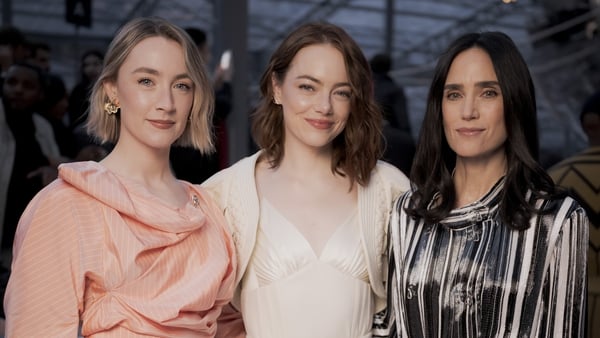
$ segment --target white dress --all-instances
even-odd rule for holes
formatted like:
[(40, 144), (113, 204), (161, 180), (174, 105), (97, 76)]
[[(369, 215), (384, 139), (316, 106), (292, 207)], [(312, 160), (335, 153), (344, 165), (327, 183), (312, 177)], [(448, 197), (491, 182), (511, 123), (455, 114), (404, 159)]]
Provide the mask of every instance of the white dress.
[(372, 315), (374, 311), (374, 296), (368, 280), (368, 274), (358, 228), (357, 210), (339, 225), (318, 257), (303, 235), (265, 199), (261, 199), (261, 217), (254, 252), (242, 281), (241, 309), (248, 338), (305, 338), (309, 337), (332, 338), (356, 338), (371, 337)]

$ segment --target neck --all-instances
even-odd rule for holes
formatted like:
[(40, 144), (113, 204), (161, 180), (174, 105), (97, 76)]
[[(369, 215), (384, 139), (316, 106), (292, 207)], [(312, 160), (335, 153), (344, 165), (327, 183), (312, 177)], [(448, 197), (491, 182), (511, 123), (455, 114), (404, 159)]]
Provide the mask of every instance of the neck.
[(150, 149), (129, 146), (123, 143), (118, 142), (112, 152), (105, 158), (101, 162), (103, 165), (119, 175), (123, 176), (148, 186), (155, 186), (161, 184), (173, 182), (175, 178), (170, 168), (169, 159), (169, 149), (162, 151), (154, 151)]
[(284, 155), (280, 164), (278, 170), (285, 173), (289, 176), (296, 176), (299, 178), (304, 178), (324, 176), (332, 176), (331, 165), (331, 160), (332, 156), (330, 148), (323, 148), (319, 149), (306, 147), (297, 147), (286, 145), (284, 151)]
[(506, 174), (507, 167), (506, 158), (504, 156), (485, 162), (468, 162), (470, 161), (458, 158), (453, 175), (453, 181), (455, 186), (456, 196), (456, 207), (460, 207), (471, 203), (478, 200), (486, 194), (500, 178)]

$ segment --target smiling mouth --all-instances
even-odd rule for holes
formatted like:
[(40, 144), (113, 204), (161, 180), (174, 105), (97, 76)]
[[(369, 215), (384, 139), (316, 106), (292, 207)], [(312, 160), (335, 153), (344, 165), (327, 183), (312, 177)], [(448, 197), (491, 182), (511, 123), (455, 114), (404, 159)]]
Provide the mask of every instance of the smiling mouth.
[(175, 122), (168, 120), (149, 120), (147, 121), (151, 123), (150, 124), (159, 129), (168, 129), (174, 126), (175, 124)]
[(324, 120), (310, 119), (306, 119), (307, 122), (314, 127), (318, 129), (322, 129), (322, 130), (331, 128), (332, 127), (334, 123), (331, 121)]

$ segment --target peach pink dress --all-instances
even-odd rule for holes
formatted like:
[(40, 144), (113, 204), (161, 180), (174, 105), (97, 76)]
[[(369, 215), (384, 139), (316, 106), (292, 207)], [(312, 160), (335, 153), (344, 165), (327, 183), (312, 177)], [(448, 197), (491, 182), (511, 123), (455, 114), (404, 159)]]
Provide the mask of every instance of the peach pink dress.
[(132, 337), (149, 336), (172, 337), (213, 337), (216, 331), (216, 320), (222, 308), (233, 297), (235, 262), (234, 247), (223, 216), (201, 188), (187, 183), (190, 197), (188, 204), (180, 208), (169, 205), (139, 185), (114, 174), (96, 162), (82, 162), (61, 165), (58, 179), (40, 192), (31, 202), (20, 220), (14, 244), (12, 270), (4, 302), (7, 318), (7, 337), (76, 337), (80, 326), (83, 337)]

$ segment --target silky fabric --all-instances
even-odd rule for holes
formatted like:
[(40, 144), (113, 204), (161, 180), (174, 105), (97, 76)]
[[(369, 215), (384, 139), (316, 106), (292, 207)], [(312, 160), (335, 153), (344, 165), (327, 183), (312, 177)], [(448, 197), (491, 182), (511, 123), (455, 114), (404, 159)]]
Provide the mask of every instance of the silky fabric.
[(582, 208), (570, 197), (548, 200), (536, 200), (536, 206), (543, 214), (532, 216), (528, 230), (513, 230), (503, 223), (498, 213), (504, 184), (502, 177), (484, 197), (468, 205), (453, 210), (440, 223), (428, 224), (421, 219), (408, 216), (405, 210), (411, 203), (411, 193), (404, 194), (396, 204), (390, 224), (390, 307), (395, 323), (392, 327), (392, 336), (416, 338), (434, 337), (453, 338), (497, 337), (515, 338), (530, 337), (579, 338), (584, 336), (586, 284), (586, 255), (588, 236), (588, 221)]
[(151, 193), (142, 185), (115, 174), (96, 162), (81, 162), (60, 165), (58, 179), (42, 190), (30, 203), (19, 222), (13, 253), (12, 271), (4, 303), (7, 316), (7, 337), (75, 337), (81, 320), (81, 335), (91, 337), (213, 337), (216, 331), (216, 321), (223, 305), (230, 301), (233, 294), (235, 263), (233, 243), (221, 213), (200, 188), (183, 181), (191, 199), (183, 206), (173, 206)]
[[(219, 320), (217, 336), (229, 338), (246, 336), (244, 325), (252, 325), (249, 318), (242, 318), (240, 311), (244, 306), (240, 296), (243, 289), (241, 283), (246, 273), (257, 245), (262, 245), (257, 238), (259, 225), (263, 217), (255, 180), (256, 163), (263, 152), (259, 151), (253, 155), (239, 161), (230, 167), (218, 173), (202, 184), (212, 195), (222, 210), (231, 227), (237, 255), (236, 292), (230, 305), (226, 306)], [(386, 245), (387, 241), (387, 226), (394, 198), (410, 188), (409, 180), (401, 171), (387, 163), (379, 161), (371, 173), (369, 184), (365, 186), (358, 185), (357, 221), (358, 232), (367, 272), (370, 291), (373, 296), (375, 305), (372, 313), (367, 313), (364, 309), (356, 311), (365, 311), (365, 316), (370, 322), (375, 313), (384, 309), (386, 304), (386, 295), (385, 282), (387, 267)], [(325, 297), (310, 310), (321, 316), (326, 317), (332, 315), (322, 309), (321, 305), (329, 301)], [(317, 291), (320, 287), (304, 287), (299, 295), (307, 295)], [(335, 311), (347, 311), (338, 306)], [(293, 308), (292, 303), (287, 308)], [(343, 337), (342, 333), (337, 337)]]
[(356, 210), (338, 225), (320, 253), (315, 252), (310, 244), (297, 228), (280, 213), (265, 199), (261, 199), (261, 218), (257, 236), (257, 244), (242, 283), (242, 315), (245, 319), (247, 338), (293, 338), (316, 337), (328, 338), (347, 337), (359, 338), (371, 336), (371, 318), (374, 307), (374, 298), (368, 283), (368, 274), (359, 236)]

